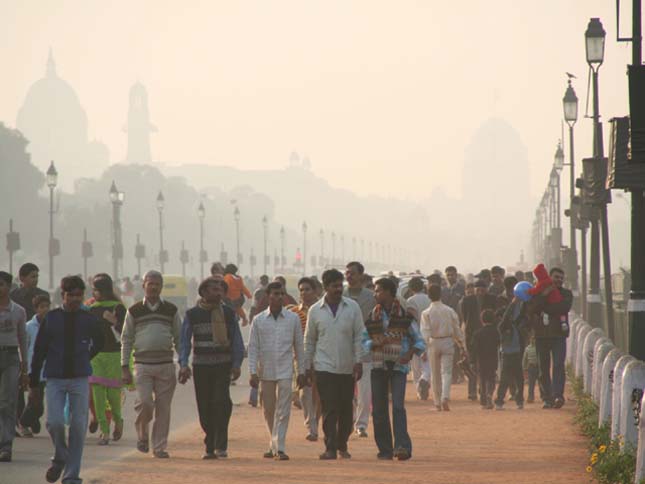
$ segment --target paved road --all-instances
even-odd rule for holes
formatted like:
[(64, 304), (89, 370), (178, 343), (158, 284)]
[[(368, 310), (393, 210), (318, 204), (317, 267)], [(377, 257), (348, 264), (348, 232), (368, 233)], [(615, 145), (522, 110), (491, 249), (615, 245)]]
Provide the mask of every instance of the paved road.
[[(43, 422), (43, 429), (39, 435), (32, 438), (19, 438), (14, 441), (13, 462), (9, 464), (0, 464), (0, 484), (32, 484), (45, 482), (44, 475), (52, 455), (52, 447), (50, 439)], [(125, 426), (123, 438), (118, 442), (104, 447), (96, 445), (98, 434), (87, 434), (83, 463), (83, 471), (88, 471), (109, 460), (114, 461), (122, 458), (135, 451), (136, 435), (134, 429), (134, 407), (135, 392), (127, 392), (124, 414)], [(178, 385), (173, 402), (171, 425), (172, 430), (176, 430), (188, 424), (197, 422), (197, 413), (192, 380), (185, 385)], [(239, 384), (231, 387), (232, 398), (234, 403), (246, 403), (248, 396), (248, 377), (244, 372)], [(172, 443), (172, 431), (170, 438)]]

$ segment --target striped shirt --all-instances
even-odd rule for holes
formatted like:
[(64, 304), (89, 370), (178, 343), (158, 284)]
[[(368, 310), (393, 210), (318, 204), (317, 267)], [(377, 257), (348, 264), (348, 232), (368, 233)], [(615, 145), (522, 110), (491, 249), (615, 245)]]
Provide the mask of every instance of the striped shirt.
[(309, 308), (304, 306), (303, 303), (299, 305), (290, 305), (286, 307), (286, 309), (297, 314), (299, 316), (302, 329), (304, 335), (306, 327), (307, 317)]

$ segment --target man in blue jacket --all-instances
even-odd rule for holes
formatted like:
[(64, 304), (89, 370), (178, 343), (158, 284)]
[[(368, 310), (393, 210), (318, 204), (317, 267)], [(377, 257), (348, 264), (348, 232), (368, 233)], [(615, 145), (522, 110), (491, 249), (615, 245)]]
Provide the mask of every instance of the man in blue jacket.
[[(103, 347), (103, 333), (96, 318), (81, 307), (86, 287), (81, 277), (68, 275), (61, 280), (62, 307), (49, 312), (40, 327), (36, 340), (30, 374), (30, 397), (35, 400), (39, 399), (41, 367), (45, 364), (44, 375), (47, 379), (46, 401), (47, 405), (47, 425), (55, 450), (51, 465), (46, 473), (46, 480), (51, 483), (56, 482), (64, 471), (62, 483), (71, 484), (79, 484), (83, 481), (79, 477), (86, 431), (88, 423), (89, 395), (89, 387), (88, 378), (92, 373), (90, 361)], [(64, 411), (66, 400), (69, 400), (70, 411), (69, 438), (66, 437)]]

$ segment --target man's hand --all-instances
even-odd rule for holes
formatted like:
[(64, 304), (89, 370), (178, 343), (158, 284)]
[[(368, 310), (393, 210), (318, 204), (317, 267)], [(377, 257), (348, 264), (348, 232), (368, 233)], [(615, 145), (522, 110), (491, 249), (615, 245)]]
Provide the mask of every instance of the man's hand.
[(300, 389), (305, 388), (303, 387), (308, 386), (306, 376), (303, 374), (301, 374), (297, 376), (297, 388)]
[(241, 375), (241, 369), (239, 368), (232, 368), (231, 371), (231, 381), (235, 381), (239, 379)]
[(407, 353), (406, 353), (400, 357), (398, 362), (402, 365), (406, 365), (409, 363), (413, 353), (409, 352)]
[(252, 374), (249, 381), (249, 385), (253, 388), (256, 388), (256, 390), (259, 386), (259, 378), (257, 374)]
[(133, 381), (132, 375), (130, 371), (129, 367), (122, 367), (122, 380), (125, 386), (126, 385), (131, 385)]
[(180, 384), (184, 384), (191, 378), (192, 374), (191, 369), (188, 367), (183, 367), (179, 369), (178, 377), (178, 381)]
[(353, 368), (353, 376), (355, 381), (359, 381), (362, 377), (363, 371), (363, 367), (362, 363), (356, 363)]

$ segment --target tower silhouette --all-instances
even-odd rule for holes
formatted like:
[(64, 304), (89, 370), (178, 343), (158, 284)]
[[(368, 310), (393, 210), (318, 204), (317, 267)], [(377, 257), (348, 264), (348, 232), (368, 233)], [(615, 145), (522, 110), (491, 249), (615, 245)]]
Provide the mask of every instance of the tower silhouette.
[(151, 162), (150, 140), (150, 133), (158, 131), (156, 127), (150, 123), (149, 116), (147, 91), (141, 83), (137, 82), (130, 88), (129, 99), (128, 123), (124, 131), (127, 132), (128, 138), (126, 161), (130, 163), (147, 163)]

